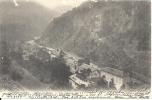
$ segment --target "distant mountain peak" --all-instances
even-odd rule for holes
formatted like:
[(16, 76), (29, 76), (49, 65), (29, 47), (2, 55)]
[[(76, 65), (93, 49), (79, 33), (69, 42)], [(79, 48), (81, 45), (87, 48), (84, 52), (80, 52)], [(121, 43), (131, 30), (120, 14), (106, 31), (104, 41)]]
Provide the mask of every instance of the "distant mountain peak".
[(46, 8), (42, 6), (37, 3), (33, 2), (20, 1), (16, 2), (19, 6), (15, 7), (13, 1), (13, 0), (11, 2), (6, 0), (7, 1), (4, 1), (0, 2), (0, 15), (1, 27), (3, 27), (3, 30), (0, 31), (6, 34), (6, 39), (7, 39), (13, 43), (13, 41), (20, 40), (29, 40), (37, 36), (41, 35), (41, 33), (46, 27), (49, 23), (50, 19), (51, 19), (58, 14), (56, 12)]

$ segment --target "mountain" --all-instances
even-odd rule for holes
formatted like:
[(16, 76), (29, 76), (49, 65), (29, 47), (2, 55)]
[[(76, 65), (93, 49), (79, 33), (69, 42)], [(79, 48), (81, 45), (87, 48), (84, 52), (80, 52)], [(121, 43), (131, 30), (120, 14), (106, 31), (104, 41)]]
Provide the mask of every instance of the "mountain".
[(49, 22), (57, 13), (46, 8), (36, 3), (32, 2), (29, 2), (23, 1), (17, 3), (20, 5), (16, 6), (15, 6), (13, 2), (7, 1), (1, 1), (0, 4), (0, 28), (1, 26), (0, 32), (1, 34), (5, 34), (5, 37), (10, 43), (15, 41), (18, 40), (28, 40), (33, 39), (33, 37), (41, 35), (42, 32), (49, 23)]
[(91, 1), (87, 1), (79, 6), (57, 18), (52, 21), (44, 32), (43, 36), (39, 39), (38, 43), (55, 48), (61, 48), (68, 52), (74, 53), (82, 57), (90, 57), (93, 62), (99, 66), (106, 67), (111, 67), (123, 70), (127, 72), (131, 72), (134, 71), (142, 74), (146, 76), (150, 77), (150, 19), (150, 1), (120, 1), (116, 2), (112, 1), (96, 1), (98, 2)]

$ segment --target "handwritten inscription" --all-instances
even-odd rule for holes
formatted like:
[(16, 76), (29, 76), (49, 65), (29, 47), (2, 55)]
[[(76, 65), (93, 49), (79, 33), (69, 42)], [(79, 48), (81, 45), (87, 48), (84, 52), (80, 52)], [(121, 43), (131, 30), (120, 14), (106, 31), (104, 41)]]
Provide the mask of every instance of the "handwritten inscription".
[(1, 93), (1, 98), (28, 98), (33, 99), (38, 98), (42, 99), (40, 98), (51, 99), (51, 98), (58, 99), (66, 98), (69, 99), (71, 98), (76, 99), (74, 98), (82, 99), (86, 99), (91, 98), (91, 99), (108, 98), (149, 98), (150, 96), (150, 90), (148, 89), (142, 89), (140, 90), (136, 90), (132, 91), (132, 90), (125, 91), (121, 90), (117, 91), (108, 90), (110, 91), (104, 90), (96, 91), (98, 90), (90, 91), (46, 91), (30, 92), (32, 91), (28, 92), (7, 92)]

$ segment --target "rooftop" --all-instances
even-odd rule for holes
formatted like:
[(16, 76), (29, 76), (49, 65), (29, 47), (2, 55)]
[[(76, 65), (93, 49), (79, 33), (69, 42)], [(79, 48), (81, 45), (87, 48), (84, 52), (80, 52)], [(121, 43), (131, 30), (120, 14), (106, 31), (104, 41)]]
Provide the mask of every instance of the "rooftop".
[(111, 74), (119, 77), (123, 77), (123, 71), (109, 67), (105, 67), (100, 69), (102, 70), (100, 71), (103, 71)]

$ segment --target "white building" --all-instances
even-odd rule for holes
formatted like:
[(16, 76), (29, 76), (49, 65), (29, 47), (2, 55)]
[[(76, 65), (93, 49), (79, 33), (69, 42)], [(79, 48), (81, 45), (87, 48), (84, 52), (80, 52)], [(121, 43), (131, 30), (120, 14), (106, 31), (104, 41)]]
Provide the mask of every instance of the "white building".
[[(100, 70), (95, 70), (95, 71), (91, 73), (90, 78), (90, 79), (94, 79), (93, 78), (99, 79), (103, 76), (105, 76), (107, 81), (108, 81), (108, 84), (111, 80), (112, 79), (113, 79), (115, 84), (116, 89), (119, 90), (124, 83), (126, 89), (130, 88), (129, 84), (131, 83), (134, 84), (140, 85), (144, 84), (142, 80), (140, 79), (143, 78), (139, 75), (135, 75), (135, 74), (131, 77), (130, 78), (129, 74), (124, 76), (124, 72), (121, 70), (109, 67), (103, 67), (105, 68), (101, 68)], [(139, 77), (141, 78), (136, 78)], [(134, 87), (136, 87), (135, 85)]]
[(105, 75), (106, 77), (106, 81), (107, 79), (108, 83), (112, 80), (110, 79), (114, 79), (114, 81), (116, 89), (120, 89), (123, 84), (123, 71), (116, 69), (108, 67), (104, 68), (102, 68), (100, 72), (100, 76), (101, 76)]
[(72, 86), (74, 89), (78, 89), (82, 87), (83, 86), (85, 88), (89, 87), (90, 85), (91, 87), (92, 82), (90, 81), (85, 81), (79, 78), (78, 78), (76, 74), (72, 75), (70, 77), (70, 82)]
[(113, 68), (107, 67), (103, 68), (99, 69), (101, 70), (95, 70), (91, 73), (89, 78), (91, 79), (95, 79), (93, 78), (98, 79), (99, 79), (103, 76), (105, 76), (107, 81), (108, 81), (108, 83), (112, 80), (110, 79), (114, 79), (114, 81), (116, 89), (120, 89), (121, 85), (122, 87), (123, 81), (123, 72), (119, 70)]

